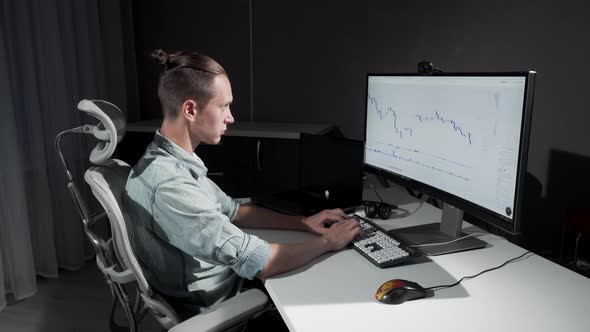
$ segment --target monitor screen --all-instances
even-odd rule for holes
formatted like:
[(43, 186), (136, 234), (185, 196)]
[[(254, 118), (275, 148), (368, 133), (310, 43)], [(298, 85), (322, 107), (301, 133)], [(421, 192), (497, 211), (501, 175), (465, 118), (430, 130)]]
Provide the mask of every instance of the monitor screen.
[(512, 232), (518, 232), (517, 217), (519, 202), (520, 181), (524, 179), (532, 102), (532, 89), (534, 85), (534, 71), (521, 73), (445, 74), (426, 76), (407, 74), (368, 74), (367, 86), (365, 148), (365, 164), (393, 176), (394, 180), (398, 180), (452, 204), (458, 208)]

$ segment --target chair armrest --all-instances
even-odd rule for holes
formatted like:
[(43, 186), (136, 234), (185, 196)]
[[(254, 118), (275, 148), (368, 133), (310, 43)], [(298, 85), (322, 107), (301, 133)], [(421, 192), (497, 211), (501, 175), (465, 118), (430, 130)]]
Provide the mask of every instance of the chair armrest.
[(104, 219), (105, 221), (106, 219), (108, 223), (109, 221), (109, 220), (105, 211), (104, 210), (102, 211), (97, 213), (91, 216), (90, 219), (91, 219), (89, 224), (91, 227), (94, 226), (95, 223)]
[(104, 263), (97, 254), (96, 258), (97, 264), (99, 268), (103, 274), (108, 275), (110, 279), (117, 283), (122, 284), (128, 283), (136, 280), (136, 278), (130, 269), (126, 269), (123, 271), (119, 272), (115, 270), (115, 265), (106, 267)]
[(220, 331), (247, 319), (260, 311), (264, 308), (268, 301), (268, 297), (259, 289), (250, 289), (227, 300), (211, 307), (205, 311), (173, 327), (169, 332), (192, 332), (196, 331), (205, 332), (209, 332)]

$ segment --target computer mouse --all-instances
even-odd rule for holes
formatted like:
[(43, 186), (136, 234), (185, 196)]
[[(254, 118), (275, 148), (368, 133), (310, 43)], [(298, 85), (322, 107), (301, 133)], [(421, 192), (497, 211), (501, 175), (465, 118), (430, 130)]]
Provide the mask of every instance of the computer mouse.
[(400, 279), (392, 279), (382, 284), (378, 289), (374, 297), (379, 301), (386, 304), (400, 304), (410, 300), (413, 300), (426, 297), (431, 294), (429, 291), (418, 284), (411, 281)]

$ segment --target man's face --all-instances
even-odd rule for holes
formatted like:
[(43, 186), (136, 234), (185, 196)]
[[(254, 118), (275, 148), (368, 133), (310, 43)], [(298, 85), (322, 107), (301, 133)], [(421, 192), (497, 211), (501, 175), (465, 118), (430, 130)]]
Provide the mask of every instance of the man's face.
[(219, 75), (214, 78), (213, 84), (214, 90), (214, 96), (205, 107), (198, 110), (197, 120), (195, 122), (195, 127), (193, 132), (197, 135), (198, 141), (210, 144), (216, 144), (220, 142), (221, 138), (227, 128), (227, 125), (233, 123), (234, 119), (230, 110), (230, 106), (233, 100), (231, 85), (228, 78), (224, 75)]

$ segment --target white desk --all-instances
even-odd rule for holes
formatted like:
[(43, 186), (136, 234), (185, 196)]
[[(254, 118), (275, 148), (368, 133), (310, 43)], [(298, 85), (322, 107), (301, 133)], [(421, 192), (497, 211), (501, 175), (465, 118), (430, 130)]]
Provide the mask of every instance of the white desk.
[[(296, 270), (268, 279), (265, 286), (287, 325), (291, 331), (458, 331), (590, 331), (590, 280), (536, 255), (529, 255), (498, 270), (492, 271), (448, 289), (436, 291), (434, 297), (406, 302), (400, 305), (386, 305), (374, 300), (374, 293), (383, 282), (395, 278), (405, 279), (417, 282), (424, 287), (453, 283), (461, 278), (498, 265), (527, 251), (500, 237), (491, 234), (479, 237), (489, 244), (483, 249), (421, 259), (414, 263), (380, 270), (351, 248), (325, 255)], [(415, 213), (402, 219), (376, 220), (383, 228), (390, 229), (431, 222), (439, 220), (441, 211), (424, 203)], [(248, 230), (272, 242), (294, 242), (306, 239), (314, 235), (298, 232), (259, 230)], [(412, 212), (420, 205), (399, 189), (393, 189), (389, 194), (400, 198), (392, 202), (405, 202), (399, 206)], [(464, 229), (467, 233), (481, 230), (467, 224)]]
[[(229, 126), (225, 134), (227, 136), (253, 137), (260, 138), (264, 137), (269, 138), (298, 139), (300, 138), (301, 133), (308, 133), (322, 135), (328, 133), (335, 128), (334, 125), (325, 123), (288, 123), (266, 122), (257, 122), (237, 121)], [(155, 119), (153, 120), (147, 120), (129, 123), (127, 127), (127, 132), (142, 132), (152, 134), (160, 127), (162, 119)]]

